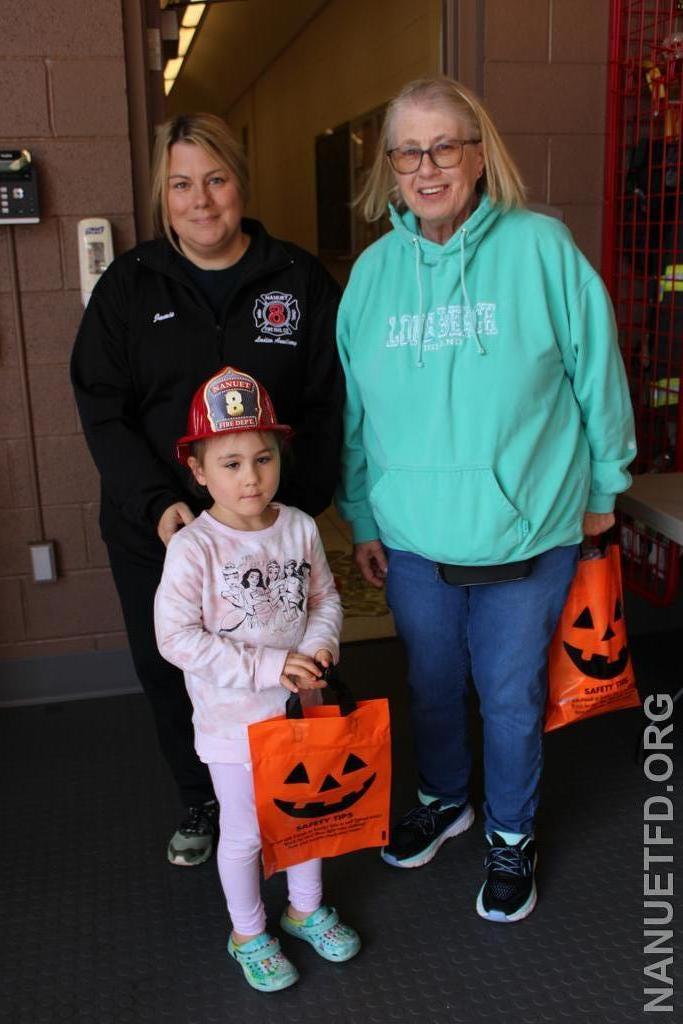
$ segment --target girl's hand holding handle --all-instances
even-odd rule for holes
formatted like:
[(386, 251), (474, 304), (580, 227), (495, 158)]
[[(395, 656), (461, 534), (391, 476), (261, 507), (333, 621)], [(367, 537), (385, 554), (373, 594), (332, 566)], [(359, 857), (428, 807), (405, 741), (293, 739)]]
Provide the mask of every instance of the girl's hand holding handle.
[(319, 649), (314, 656), (315, 662), (322, 666), (324, 670), (332, 665), (334, 660), (332, 653), (327, 649)]
[(328, 684), (321, 677), (322, 671), (314, 659), (307, 655), (294, 651), (290, 651), (287, 656), (282, 674), (280, 678), (280, 684), (290, 692), (296, 693), (302, 690), (323, 688)]

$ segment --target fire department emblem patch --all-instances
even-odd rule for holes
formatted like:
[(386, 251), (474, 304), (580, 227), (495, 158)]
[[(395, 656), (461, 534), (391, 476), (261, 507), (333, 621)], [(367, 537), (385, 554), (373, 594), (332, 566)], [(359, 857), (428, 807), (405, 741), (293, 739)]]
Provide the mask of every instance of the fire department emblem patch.
[(274, 337), (285, 335), (290, 335), (297, 329), (300, 318), (300, 312), (297, 300), (290, 293), (270, 292), (259, 296), (255, 303), (253, 313), (255, 325), (261, 333)]

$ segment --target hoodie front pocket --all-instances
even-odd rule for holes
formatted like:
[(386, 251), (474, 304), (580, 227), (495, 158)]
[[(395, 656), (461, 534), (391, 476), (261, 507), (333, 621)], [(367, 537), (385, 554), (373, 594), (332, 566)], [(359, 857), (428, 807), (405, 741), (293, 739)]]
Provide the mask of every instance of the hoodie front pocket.
[(471, 467), (454, 469), (393, 467), (386, 470), (370, 493), (370, 502), (383, 539), (390, 545), (420, 554), (430, 559), (457, 564), (501, 564), (523, 557), (520, 546), (530, 526), (504, 494), (491, 467)]

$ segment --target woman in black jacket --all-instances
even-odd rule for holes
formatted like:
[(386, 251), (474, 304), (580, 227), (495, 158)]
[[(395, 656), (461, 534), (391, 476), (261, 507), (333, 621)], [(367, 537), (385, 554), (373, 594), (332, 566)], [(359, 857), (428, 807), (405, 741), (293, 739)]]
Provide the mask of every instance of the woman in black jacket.
[(198, 385), (228, 362), (257, 377), (271, 394), (280, 419), (296, 429), (289, 464), (285, 466), (278, 499), (316, 516), (328, 505), (337, 477), (344, 390), (334, 341), (339, 288), (317, 260), (298, 246), (272, 238), (260, 223), (242, 216), (249, 192), (246, 158), (221, 119), (204, 113), (173, 118), (158, 129), (153, 160), (152, 194), (158, 239), (140, 245), (116, 259), (101, 278), (86, 309), (72, 355), (72, 379), (85, 436), (101, 477), (101, 526), (121, 603), (136, 671), (153, 710), (161, 748), (175, 778), (187, 811), (168, 845), (168, 861), (185, 867), (203, 863), (211, 854), (218, 812), (207, 771), (194, 752), (190, 705), (181, 673), (161, 658), (154, 638), (153, 598), (160, 579), (165, 547), (174, 532), (193, 519), (203, 506), (174, 455), (174, 440), (183, 434), (191, 399)]

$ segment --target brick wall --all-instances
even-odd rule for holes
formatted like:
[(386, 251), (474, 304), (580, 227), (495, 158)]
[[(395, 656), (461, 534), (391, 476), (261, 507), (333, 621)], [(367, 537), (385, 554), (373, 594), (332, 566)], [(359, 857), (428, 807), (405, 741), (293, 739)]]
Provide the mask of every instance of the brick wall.
[[(106, 649), (126, 645), (120, 614), (97, 524), (98, 480), (82, 436), (68, 377), (68, 359), (81, 314), (76, 233), (79, 218), (102, 215), (112, 221), (116, 253), (128, 248), (135, 242), (121, 4), (94, 0), (62, 0), (55, 6), (40, 0), (2, 0), (3, 26), (0, 35), (0, 148), (24, 146), (31, 150), (39, 175), (41, 224), (0, 228), (0, 503), (3, 525), (0, 535), (0, 658), (13, 659)], [(15, 238), (33, 433), (46, 538), (56, 542), (60, 578), (53, 584), (36, 584), (31, 579), (28, 543), (38, 537), (30, 474), (30, 446), (20, 384), (19, 335), (10, 278), (10, 230)]]
[(530, 189), (529, 200), (560, 207), (576, 241), (595, 266), (599, 267), (601, 242), (609, 11), (608, 0), (485, 0), (484, 89), (486, 103), (520, 167)]

